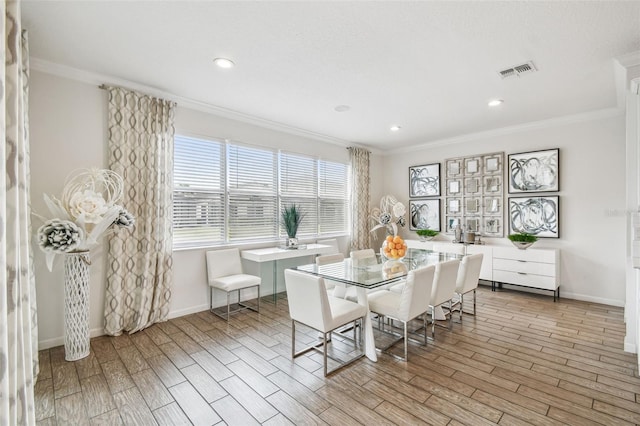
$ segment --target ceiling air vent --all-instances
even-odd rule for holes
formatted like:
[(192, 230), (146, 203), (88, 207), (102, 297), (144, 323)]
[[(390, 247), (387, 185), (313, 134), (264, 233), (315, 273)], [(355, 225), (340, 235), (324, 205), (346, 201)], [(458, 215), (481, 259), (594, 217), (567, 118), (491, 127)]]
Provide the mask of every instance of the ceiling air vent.
[(520, 76), (522, 74), (531, 73), (537, 71), (532, 61), (529, 62), (511, 67), (503, 70), (499, 71), (498, 72), (502, 79), (516, 76)]

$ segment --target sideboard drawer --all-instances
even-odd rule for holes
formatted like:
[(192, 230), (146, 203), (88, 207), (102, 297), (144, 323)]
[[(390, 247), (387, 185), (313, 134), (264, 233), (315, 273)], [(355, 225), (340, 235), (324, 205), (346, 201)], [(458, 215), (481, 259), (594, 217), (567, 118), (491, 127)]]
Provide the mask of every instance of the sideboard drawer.
[(514, 284), (524, 286), (549, 290), (556, 290), (557, 288), (555, 277), (524, 273), (525, 272), (518, 272), (498, 270), (493, 270), (493, 277), (495, 281)]
[(535, 249), (529, 248), (531, 249), (522, 250), (514, 248), (504, 247), (497, 247), (493, 249), (493, 258), (499, 258), (537, 262), (555, 264), (557, 255), (555, 250)]
[(550, 263), (531, 262), (531, 261), (518, 260), (494, 258), (493, 266), (494, 270), (499, 270), (541, 275), (555, 277), (555, 265)]

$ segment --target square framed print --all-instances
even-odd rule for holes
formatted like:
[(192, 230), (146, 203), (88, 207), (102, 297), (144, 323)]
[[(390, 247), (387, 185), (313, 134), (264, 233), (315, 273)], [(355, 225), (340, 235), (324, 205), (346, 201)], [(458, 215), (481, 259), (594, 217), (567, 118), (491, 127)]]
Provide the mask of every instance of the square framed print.
[(484, 200), (484, 215), (500, 215), (502, 212), (501, 207), (502, 201), (500, 197), (485, 197)]
[(526, 233), (545, 238), (559, 238), (559, 196), (541, 196), (537, 197), (513, 197), (509, 198), (509, 209), (508, 213), (509, 221), (509, 229), (510, 233)]
[(474, 196), (478, 196), (481, 192), (482, 189), (481, 180), (479, 177), (472, 177), (470, 178), (466, 178), (465, 181), (464, 185), (465, 189), (465, 194), (471, 195)]
[(486, 217), (484, 220), (484, 231), (483, 231), (486, 236), (502, 236), (502, 219), (499, 217)]
[(450, 233), (448, 234), (454, 233), (458, 225), (462, 226), (462, 218), (460, 217), (452, 216), (448, 216), (446, 219), (446, 233)]
[(421, 200), (409, 200), (410, 222), (410, 230), (429, 229), (439, 231), (441, 230), (440, 223), (440, 199), (425, 199)]
[(440, 196), (440, 163), (417, 166), (413, 166), (409, 167), (409, 197), (421, 197)]
[(559, 149), (552, 149), (513, 154), (509, 154), (508, 159), (508, 175), (509, 183), (508, 193), (514, 193), (547, 192), (555, 192), (559, 191)]
[(447, 191), (446, 195), (451, 196), (456, 196), (460, 195), (462, 190), (461, 185), (461, 181), (458, 179), (449, 179), (447, 183)]
[(446, 169), (447, 177), (458, 177), (462, 175), (462, 159), (451, 159), (446, 161)]
[(495, 153), (493, 154), (483, 155), (484, 175), (497, 174), (502, 174), (502, 163), (503, 153)]
[(462, 199), (460, 198), (447, 198), (446, 201), (446, 207), (445, 207), (447, 216), (448, 215), (454, 215), (461, 214), (462, 212), (462, 205), (461, 203)]
[(464, 172), (465, 176), (474, 176), (482, 174), (481, 161), (480, 157), (470, 157), (464, 159)]

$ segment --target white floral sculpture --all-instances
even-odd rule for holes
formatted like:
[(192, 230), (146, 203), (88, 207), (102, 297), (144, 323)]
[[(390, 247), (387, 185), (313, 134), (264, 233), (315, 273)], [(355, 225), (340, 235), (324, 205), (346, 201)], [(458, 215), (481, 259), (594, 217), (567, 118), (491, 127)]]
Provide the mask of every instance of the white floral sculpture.
[[(406, 213), (406, 207), (394, 197), (390, 195), (384, 195), (381, 199), (379, 208), (374, 208), (371, 213), (370, 218), (377, 223), (369, 232), (373, 232), (381, 228), (385, 227), (388, 233), (394, 236), (397, 235), (398, 230), (398, 226), (404, 227), (406, 223), (404, 216)], [(374, 239), (378, 236), (374, 233)]]
[(98, 239), (104, 234), (112, 232), (119, 228), (132, 228), (136, 219), (120, 204), (123, 193), (123, 180), (121, 176), (110, 170), (93, 168), (74, 171), (67, 180), (60, 200), (45, 194), (44, 199), (50, 211), (55, 218), (49, 220), (42, 218), (45, 222), (37, 231), (37, 235), (39, 246), (46, 254), (47, 267), (51, 270), (55, 254), (62, 253), (72, 253), (88, 250), (98, 243)]

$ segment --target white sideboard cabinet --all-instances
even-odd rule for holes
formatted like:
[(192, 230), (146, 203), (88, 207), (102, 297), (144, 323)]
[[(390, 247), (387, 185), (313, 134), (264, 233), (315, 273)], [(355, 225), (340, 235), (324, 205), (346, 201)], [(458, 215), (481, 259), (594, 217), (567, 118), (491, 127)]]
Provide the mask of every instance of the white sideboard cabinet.
[(472, 254), (483, 253), (483, 258), (480, 279), (490, 281), (493, 291), (504, 284), (520, 286), (535, 289), (553, 291), (554, 300), (560, 297), (559, 250), (555, 249), (538, 249), (530, 248), (523, 250), (514, 247), (487, 245), (470, 245), (441, 241), (428, 241), (406, 240), (408, 247), (463, 254)]
[(507, 247), (493, 247), (493, 281), (492, 290), (495, 290), (496, 283), (503, 283), (543, 290), (553, 291), (554, 301), (560, 296), (559, 271), (559, 249), (535, 249), (531, 248), (524, 250)]

